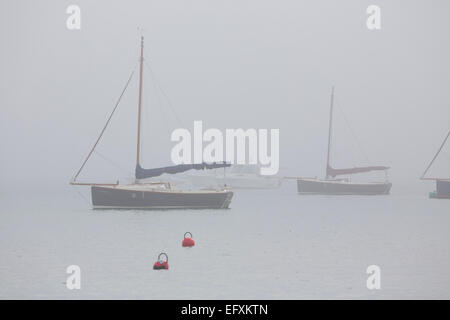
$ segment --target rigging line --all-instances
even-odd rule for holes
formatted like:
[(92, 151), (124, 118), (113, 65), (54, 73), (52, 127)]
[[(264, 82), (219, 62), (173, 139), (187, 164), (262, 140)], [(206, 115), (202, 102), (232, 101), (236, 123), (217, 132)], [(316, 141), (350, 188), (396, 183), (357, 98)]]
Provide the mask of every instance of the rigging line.
[(450, 135), (450, 130), (447, 135), (437, 152), (430, 163), (427, 167), (423, 174), (422, 174), (421, 178), (425, 178), (424, 177), (436, 159), (437, 158), (449, 137)]
[(94, 151), (94, 152), (103, 159), (108, 162), (115, 167), (119, 169), (123, 172), (130, 176), (132, 176), (135, 174), (133, 173), (129, 173), (131, 172), (127, 169), (126, 169), (120, 165), (110, 159), (102, 154), (97, 150)]
[(159, 89), (166, 99), (167, 102), (172, 112), (176, 119), (182, 127), (184, 127), (184, 123), (183, 122), (175, 111), (175, 110), (172, 103), (168, 96), (162, 88), (153, 71), (153, 70), (149, 64), (144, 59), (144, 64), (147, 66), (155, 81), (155, 82)]
[[(163, 120), (165, 125), (165, 129), (170, 133), (169, 126), (169, 122), (168, 122), (166, 113), (164, 111), (162, 100), (158, 88), (155, 83), (156, 83), (156, 79), (153, 73), (149, 69), (150, 76), (153, 81), (152, 82), (153, 88), (155, 92), (158, 102), (154, 104), (157, 105), (162, 114)], [(150, 114), (148, 106), (145, 102), (144, 104), (143, 112), (146, 120), (146, 121), (147, 122), (142, 124), (143, 130), (145, 132), (150, 133), (151, 125), (150, 118)], [(150, 90), (146, 90), (144, 95), (145, 101), (150, 101)], [(142, 148), (144, 139), (141, 138), (141, 150)]]
[[(144, 64), (146, 65), (147, 69), (149, 72), (152, 84), (158, 101), (158, 103), (156, 103), (161, 111), (163, 116), (164, 122), (166, 125), (167, 130), (168, 128), (168, 122), (166, 118), (166, 115), (163, 110), (161, 96), (159, 95), (159, 91), (155, 83), (156, 83), (156, 79), (152, 71), (148, 66), (145, 59), (144, 60)], [(144, 107), (148, 104), (144, 103), (143, 113), (146, 120), (146, 124), (144, 123), (141, 124), (142, 129), (145, 134), (145, 132), (149, 133), (149, 128), (151, 128), (150, 115), (150, 111), (149, 113), (148, 107)], [(150, 101), (150, 90), (145, 90), (144, 97), (145, 101)], [(143, 149), (144, 140), (141, 136), (140, 144), (140, 148)]]
[[(143, 115), (146, 121), (142, 123), (141, 128), (142, 126), (142, 130), (144, 133), (144, 137), (141, 137), (141, 149), (143, 149), (145, 133), (150, 134), (151, 137), (151, 128), (152, 128), (149, 108), (145, 101), (150, 101), (150, 95), (149, 90), (146, 90), (144, 96), (143, 111)], [(155, 105), (157, 104), (163, 115), (163, 120), (165, 124), (165, 127), (168, 131), (168, 122), (166, 118), (166, 116), (162, 110), (161, 104), (161, 97), (159, 97), (157, 93), (156, 95), (159, 103), (155, 103)], [(147, 141), (147, 146), (149, 146), (148, 142)], [(156, 91), (156, 87), (154, 86), (154, 87)]]
[(353, 137), (356, 142), (357, 147), (359, 148), (366, 161), (370, 164), (371, 162), (368, 157), (365, 151), (362, 147), (360, 142), (356, 135), (345, 114), (339, 103), (338, 104), (335, 98), (335, 102), (341, 114), (342, 114), (347, 126), (349, 129)]
[(444, 154), (444, 157), (448, 160), (450, 161), (450, 156)]
[[(146, 66), (148, 69), (150, 74), (153, 81), (153, 87), (159, 103), (159, 107), (164, 119), (165, 124), (167, 129), (169, 129), (169, 123), (167, 119), (166, 114), (164, 111), (161, 95), (163, 91), (156, 78), (156, 76), (153, 71), (147, 63)], [(170, 101), (168, 100), (167, 96), (165, 96), (166, 100), (167, 100), (169, 105), (170, 105)], [(177, 118), (177, 116), (172, 109), (172, 113), (174, 114), (175, 118)]]
[(155, 75), (149, 67), (149, 71), (153, 82), (152, 82), (158, 102), (159, 103), (158, 106), (159, 107), (164, 119), (166, 129), (169, 131), (169, 122), (167, 118), (166, 114), (164, 111), (162, 100), (160, 93), (162, 92), (161, 88), (157, 85), (157, 80)]
[(110, 122), (112, 117), (118, 106), (121, 100), (121, 99), (125, 92), (131, 80), (136, 68), (137, 63), (136, 63), (124, 88), (118, 99), (103, 128), (100, 134), (83, 163), (79, 170), (77, 172), (73, 179), (73, 181), (75, 181), (81, 172), (90, 157), (94, 151), (97, 145), (101, 139), (107, 127)]
[(91, 204), (87, 198), (78, 190), (75, 188), (76, 187), (72, 185), (73, 190), (89, 205), (90, 206)]

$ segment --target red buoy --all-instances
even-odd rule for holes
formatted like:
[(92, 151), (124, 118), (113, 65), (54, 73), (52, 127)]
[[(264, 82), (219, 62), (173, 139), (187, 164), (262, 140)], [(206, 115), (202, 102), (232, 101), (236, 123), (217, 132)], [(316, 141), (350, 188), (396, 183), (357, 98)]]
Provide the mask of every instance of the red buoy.
[[(158, 259), (155, 263), (153, 267), (154, 270), (168, 270), (169, 268), (168, 261), (168, 257), (166, 253), (161, 253), (158, 255)], [(165, 260), (162, 259), (163, 254), (165, 256)]]
[[(182, 242), (182, 246), (185, 247), (193, 247), (195, 245), (195, 241), (192, 238), (192, 234), (190, 232), (186, 232), (184, 235), (184, 238)], [(186, 236), (188, 234), (191, 236)]]

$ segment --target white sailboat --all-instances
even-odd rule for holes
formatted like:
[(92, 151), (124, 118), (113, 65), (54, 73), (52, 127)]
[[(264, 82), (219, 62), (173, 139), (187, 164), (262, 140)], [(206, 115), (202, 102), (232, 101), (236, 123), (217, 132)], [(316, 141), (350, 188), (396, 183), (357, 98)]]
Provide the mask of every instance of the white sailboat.
[(273, 189), (281, 186), (281, 177), (260, 175), (260, 167), (257, 165), (233, 165), (228, 169), (217, 169), (208, 171), (188, 173), (185, 175), (188, 181), (198, 187), (216, 188), (226, 186), (230, 187), (233, 189)]

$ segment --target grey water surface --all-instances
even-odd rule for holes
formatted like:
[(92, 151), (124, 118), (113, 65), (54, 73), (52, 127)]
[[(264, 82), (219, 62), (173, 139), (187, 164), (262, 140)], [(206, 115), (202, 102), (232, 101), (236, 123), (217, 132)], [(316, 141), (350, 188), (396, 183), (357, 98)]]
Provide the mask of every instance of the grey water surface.
[[(90, 197), (86, 190), (63, 189), (50, 194), (2, 194), (0, 214), (0, 298), (63, 299), (93, 298), (182, 299), (268, 299), (337, 298), (341, 299), (424, 298), (450, 298), (449, 202), (445, 200), (432, 200), (423, 195), (357, 196), (297, 196), (294, 183), (287, 182), (279, 190), (237, 191), (230, 210), (134, 211), (93, 211), (80, 195)], [(81, 290), (66, 289), (66, 267), (76, 264), (81, 267)], [(368, 290), (366, 286), (366, 267), (374, 264), (381, 268), (381, 290)], [(153, 271), (152, 266), (161, 251), (169, 255), (170, 270), (166, 271)], [(192, 248), (181, 248), (181, 242), (185, 231), (193, 232), (196, 246)]]

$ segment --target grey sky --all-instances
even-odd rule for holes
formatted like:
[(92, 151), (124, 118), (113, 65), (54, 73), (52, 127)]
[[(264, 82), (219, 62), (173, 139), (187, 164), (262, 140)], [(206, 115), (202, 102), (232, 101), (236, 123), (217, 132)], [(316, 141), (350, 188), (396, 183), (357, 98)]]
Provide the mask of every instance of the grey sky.
[[(450, 128), (450, 5), (448, 1), (265, 1), (182, 1), (22, 1), (3, 0), (0, 4), (0, 111), (1, 189), (26, 182), (30, 186), (44, 184), (55, 188), (66, 184), (80, 164), (97, 136), (138, 58), (139, 38), (138, 26), (144, 29), (146, 58), (183, 124), (191, 130), (194, 120), (203, 120), (205, 128), (280, 128), (280, 161), (283, 175), (324, 176), (330, 87), (335, 84), (337, 102), (344, 112), (372, 164), (390, 165), (394, 192), (428, 189), (418, 178)], [(145, 68), (145, 112), (144, 165), (159, 166), (169, 159), (169, 132), (178, 125), (166, 103), (159, 105)], [(104, 154), (133, 171), (135, 152), (137, 86), (135, 77), (100, 148)], [(334, 142), (336, 166), (367, 164), (354, 148), (343, 119), (337, 110)], [(382, 29), (370, 32), (366, 27), (366, 9), (371, 3), (381, 6)], [(66, 8), (71, 3), (81, 7), (81, 31), (69, 31), (66, 27)], [(101, 159), (97, 157), (90, 166), (91, 172), (102, 169)]]

